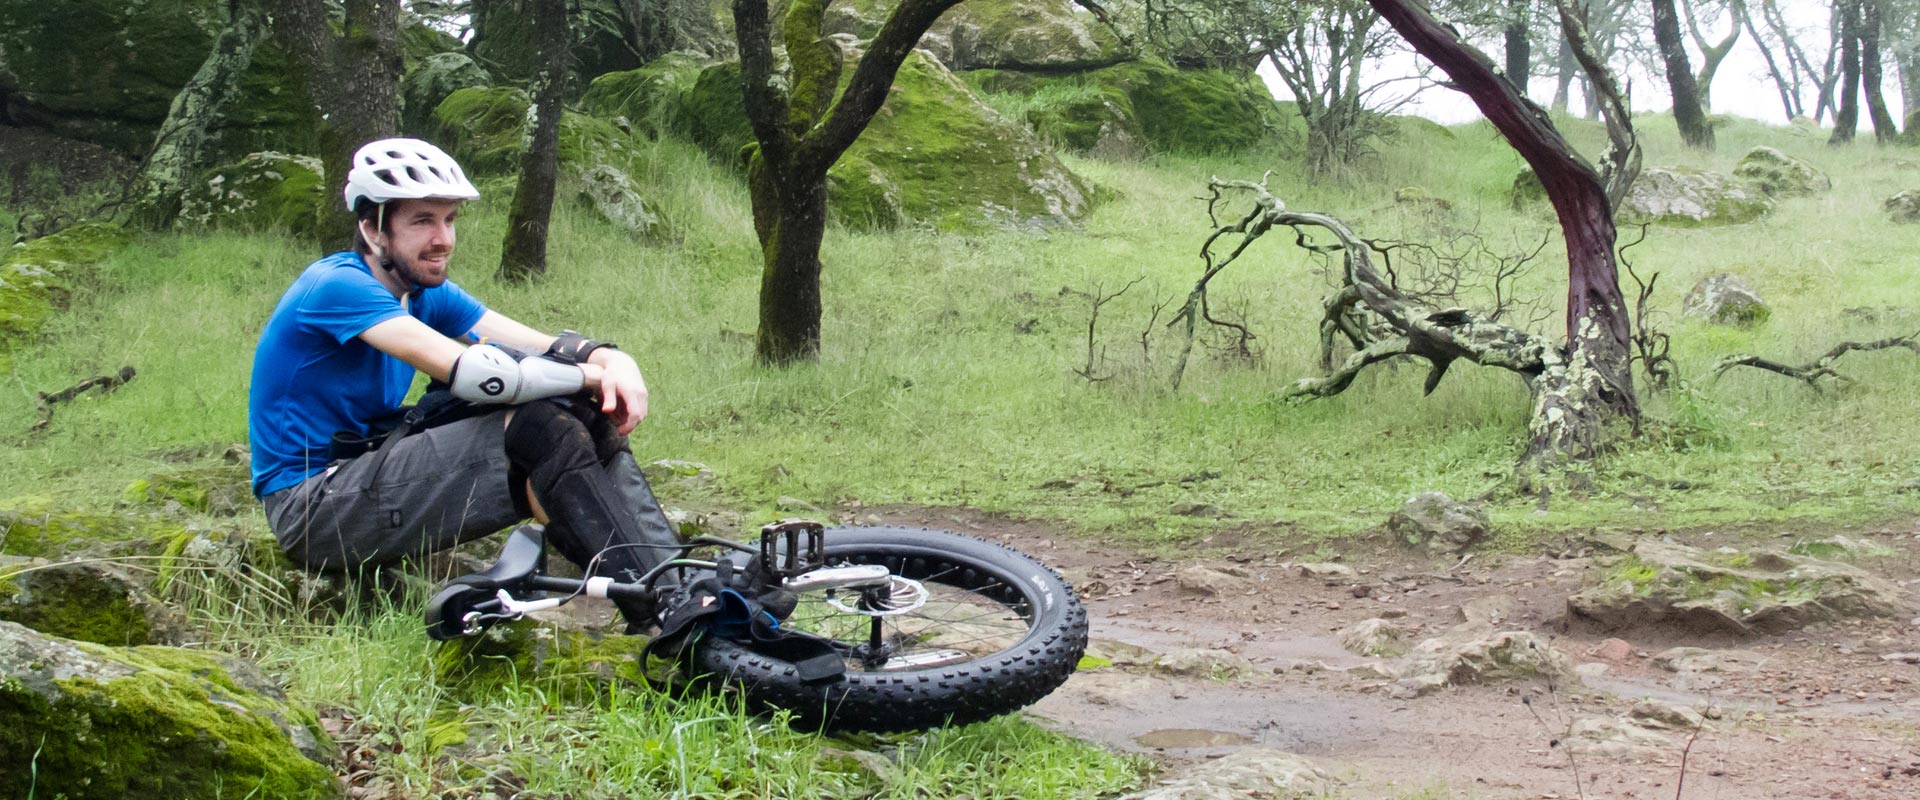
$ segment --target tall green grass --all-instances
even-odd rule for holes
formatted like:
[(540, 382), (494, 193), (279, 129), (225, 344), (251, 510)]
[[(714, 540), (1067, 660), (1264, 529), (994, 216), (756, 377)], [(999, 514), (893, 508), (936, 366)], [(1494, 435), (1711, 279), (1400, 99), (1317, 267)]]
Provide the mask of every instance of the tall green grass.
[[(1319, 300), (1331, 284), (1324, 265), (1275, 232), (1214, 282), (1213, 301), (1256, 331), (1254, 360), (1226, 357), (1202, 342), (1178, 392), (1167, 385), (1178, 336), (1163, 325), (1202, 267), (1196, 251), (1210, 227), (1203, 195), (1208, 176), (1253, 179), (1272, 169), (1271, 188), (1292, 207), (1333, 212), (1367, 236), (1426, 236), (1450, 227), (1520, 250), (1555, 232), (1548, 210), (1512, 211), (1506, 193), (1521, 162), (1485, 124), (1449, 128), (1412, 124), (1343, 182), (1312, 182), (1284, 152), (1124, 163), (1071, 160), (1071, 166), (1114, 194), (1077, 229), (973, 235), (832, 230), (826, 246), (824, 346), (819, 363), (772, 371), (751, 364), (759, 268), (745, 194), (734, 175), (672, 141), (649, 145), (642, 179), (681, 238), (667, 245), (633, 242), (570, 203), (556, 212), (550, 278), (528, 288), (493, 281), (506, 197), (487, 196), (464, 217), (455, 278), (504, 313), (551, 329), (569, 325), (618, 342), (639, 359), (651, 386), (653, 414), (634, 440), (643, 457), (688, 458), (714, 467), (724, 501), (769, 515), (774, 498), (970, 506), (1158, 540), (1198, 535), (1228, 525), (1280, 542), (1368, 530), (1411, 493), (1435, 489), (1475, 497), (1502, 486), (1525, 432), (1526, 392), (1510, 373), (1457, 366), (1431, 398), (1419, 395), (1424, 369), (1372, 368), (1341, 397), (1295, 406), (1274, 399), (1291, 379), (1316, 373)], [(1661, 273), (1653, 316), (1670, 330), (1687, 390), (1648, 397), (1649, 435), (1609, 459), (1596, 495), (1547, 505), (1496, 492), (1494, 516), (1511, 529), (1722, 524), (1746, 520), (1866, 519), (1913, 511), (1915, 498), (1898, 490), (1915, 475), (1918, 364), (1904, 351), (1849, 356), (1842, 369), (1860, 382), (1828, 393), (1752, 370), (1710, 380), (1709, 366), (1731, 351), (1804, 361), (1840, 340), (1914, 331), (1919, 237), (1885, 223), (1878, 202), (1919, 178), (1897, 150), (1831, 147), (1790, 130), (1737, 121), (1722, 129), (1717, 153), (1683, 153), (1665, 117), (1641, 119), (1650, 164), (1688, 163), (1726, 171), (1749, 144), (1766, 142), (1821, 166), (1837, 183), (1832, 193), (1783, 201), (1773, 217), (1743, 227), (1655, 230), (1628, 255), (1641, 274)], [(24, 430), (36, 393), (132, 363), (142, 376), (119, 392), (59, 408), (53, 431), (0, 453), (10, 492), (100, 504), (175, 451), (242, 441), (250, 346), (279, 293), (314, 253), (273, 233), (198, 231), (148, 239), (102, 266), (100, 280), (0, 384), (0, 430)], [(1700, 277), (1726, 269), (1746, 275), (1775, 307), (1771, 321), (1750, 331), (1681, 320), (1680, 295)], [(1564, 255), (1556, 237), (1520, 286), (1552, 309), (1564, 294)], [(1405, 185), (1451, 201), (1455, 209), (1438, 222), (1392, 201)], [(1095, 382), (1082, 378), (1092, 297), (1134, 286), (1100, 308)], [(1190, 500), (1219, 506), (1225, 519), (1172, 516), (1168, 509)], [(1590, 123), (1570, 122), (1569, 137), (1596, 153), (1602, 136)]]

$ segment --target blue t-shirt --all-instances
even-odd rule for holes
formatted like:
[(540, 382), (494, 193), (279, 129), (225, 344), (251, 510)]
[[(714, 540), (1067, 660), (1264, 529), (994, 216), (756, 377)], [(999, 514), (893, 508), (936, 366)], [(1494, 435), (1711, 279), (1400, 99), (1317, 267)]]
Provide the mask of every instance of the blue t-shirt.
[(416, 373), (412, 366), (379, 351), (357, 337), (373, 325), (408, 313), (447, 337), (464, 337), (481, 318), (487, 308), (450, 281), (411, 296), (405, 305), (377, 280), (366, 263), (353, 251), (332, 254), (310, 265), (284, 294), (267, 323), (256, 351), (249, 394), (249, 429), (254, 493), (262, 497), (300, 482), (324, 469), (329, 460), (329, 443), (336, 431), (349, 430), (364, 436), (371, 421), (399, 409)]

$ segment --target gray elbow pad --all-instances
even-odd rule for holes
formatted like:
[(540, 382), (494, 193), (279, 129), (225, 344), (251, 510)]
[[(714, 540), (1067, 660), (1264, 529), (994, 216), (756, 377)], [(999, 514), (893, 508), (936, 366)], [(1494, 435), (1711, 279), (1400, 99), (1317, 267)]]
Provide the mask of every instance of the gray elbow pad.
[(501, 349), (488, 344), (477, 344), (467, 348), (456, 360), (448, 381), (454, 397), (477, 404), (516, 404), (544, 398), (572, 394), (584, 386), (584, 374), (579, 368), (535, 357), (516, 360)]

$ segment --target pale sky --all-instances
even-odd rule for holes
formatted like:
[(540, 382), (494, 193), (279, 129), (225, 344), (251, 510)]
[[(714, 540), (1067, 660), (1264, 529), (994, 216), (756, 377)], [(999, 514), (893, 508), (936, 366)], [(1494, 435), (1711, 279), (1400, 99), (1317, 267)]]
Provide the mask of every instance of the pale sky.
[[(1740, 115), (1773, 124), (1786, 123), (1778, 92), (1766, 69), (1765, 61), (1745, 33), (1720, 67), (1711, 88), (1712, 112)], [(1416, 114), (1450, 125), (1479, 119), (1478, 110), (1460, 93), (1437, 87), (1428, 87), (1397, 113)], [(1801, 44), (1816, 63), (1822, 61), (1827, 43), (1828, 3), (1824, 0), (1778, 0), (1789, 25), (1801, 31), (1814, 31)], [(1630, 105), (1633, 112), (1654, 112), (1669, 109), (1672, 100), (1665, 80), (1636, 64), (1621, 76), (1630, 84)], [(1369, 78), (1415, 74), (1416, 56), (1401, 51), (1370, 66)], [(1889, 63), (1882, 80), (1882, 93), (1895, 119), (1904, 120), (1897, 70)], [(1552, 97), (1555, 81), (1548, 76), (1532, 79), (1528, 94), (1543, 105)], [(1293, 97), (1267, 63), (1258, 70), (1275, 95), (1284, 101)], [(1475, 42), (1499, 64), (1501, 56), (1498, 40)], [(1718, 25), (1702, 22), (1710, 39), (1725, 34), (1724, 13)], [(1689, 40), (1689, 61), (1697, 71), (1701, 59)], [(1572, 107), (1578, 112), (1584, 108), (1575, 85)], [(1813, 93), (1804, 92), (1803, 102), (1812, 109)], [(1653, 33), (1649, 30), (1642, 32), (1650, 47)], [(1862, 105), (1861, 126), (1869, 125)]]

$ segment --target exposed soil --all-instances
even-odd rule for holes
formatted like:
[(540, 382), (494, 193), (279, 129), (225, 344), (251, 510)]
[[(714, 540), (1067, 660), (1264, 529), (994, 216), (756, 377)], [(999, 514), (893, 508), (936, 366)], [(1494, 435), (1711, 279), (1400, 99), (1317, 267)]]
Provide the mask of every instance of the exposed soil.
[[(1405, 795), (1492, 798), (1920, 798), (1920, 665), (1886, 660), (1887, 654), (1920, 652), (1920, 607), (1898, 619), (1826, 623), (1781, 636), (1737, 637), (1669, 629), (1597, 630), (1566, 621), (1564, 600), (1600, 573), (1599, 559), (1584, 547), (1537, 556), (1476, 556), (1457, 566), (1387, 545), (1354, 545), (1342, 559), (1357, 575), (1333, 580), (1304, 577), (1285, 555), (1264, 555), (1251, 538), (1205, 543), (1213, 552), (1181, 561), (1149, 557), (1127, 546), (1068, 538), (1046, 526), (971, 511), (868, 508), (860, 521), (945, 528), (1011, 544), (1058, 567), (1086, 596), (1097, 650), (1209, 648), (1245, 656), (1258, 670), (1227, 680), (1174, 676), (1142, 665), (1084, 670), (1030, 712), (1065, 731), (1127, 751), (1147, 753), (1172, 768), (1253, 745), (1306, 754), (1343, 780), (1346, 798), (1388, 798)], [(1546, 680), (1450, 688), (1416, 699), (1394, 699), (1385, 680), (1345, 671), (1370, 660), (1343, 650), (1336, 631), (1370, 617), (1397, 617), (1431, 636), (1460, 623), (1463, 603), (1501, 595), (1512, 597), (1519, 612), (1500, 628), (1535, 631), (1581, 666), (1579, 684), (1550, 686)], [(1920, 596), (1920, 520), (1834, 530), (1649, 532), (1695, 546), (1784, 547), (1795, 539), (1840, 534), (1892, 548), (1894, 555), (1855, 562)], [(1579, 718), (1623, 718), (1636, 701), (1648, 698), (1710, 711), (1705, 728), (1668, 730), (1635, 751), (1611, 755), (1585, 751), (1571, 757), (1558, 742)], [(1677, 645), (1747, 653), (1750, 670), (1676, 673), (1657, 664), (1654, 655)], [(1228, 596), (1206, 596), (1174, 581), (1174, 571), (1193, 563), (1236, 566), (1252, 585)]]

